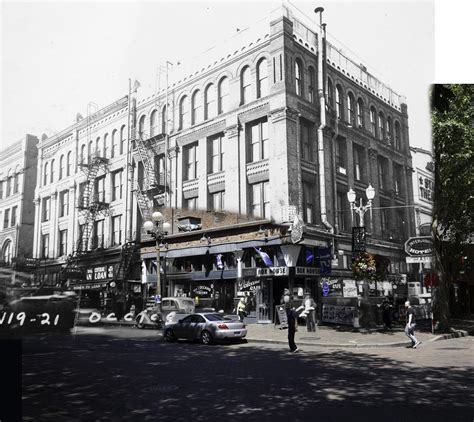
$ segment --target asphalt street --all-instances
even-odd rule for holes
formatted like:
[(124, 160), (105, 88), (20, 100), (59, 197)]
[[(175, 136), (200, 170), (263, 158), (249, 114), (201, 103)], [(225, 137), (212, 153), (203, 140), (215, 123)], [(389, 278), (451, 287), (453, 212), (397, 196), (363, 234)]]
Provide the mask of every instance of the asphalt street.
[(155, 331), (130, 328), (80, 328), (74, 336), (37, 335), (23, 340), (22, 408), (24, 421), (281, 421), (371, 421), (474, 421), (474, 337), (469, 337), (423, 344), (417, 350), (400, 348), (344, 349), (307, 346), (291, 355), (282, 344), (245, 344), (205, 346), (188, 342), (168, 343), (157, 341)]

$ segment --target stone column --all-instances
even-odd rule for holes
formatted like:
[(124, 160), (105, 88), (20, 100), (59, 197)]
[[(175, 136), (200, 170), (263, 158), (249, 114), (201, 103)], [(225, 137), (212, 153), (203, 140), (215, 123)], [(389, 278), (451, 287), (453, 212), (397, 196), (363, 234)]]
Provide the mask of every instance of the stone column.
[(209, 209), (208, 204), (207, 174), (207, 149), (207, 138), (201, 138), (198, 142), (197, 158), (198, 160), (197, 172), (198, 186), (198, 191), (197, 208), (203, 210)]
[[(380, 188), (378, 174), (378, 163), (377, 159), (378, 157), (377, 150), (369, 147), (368, 152), (369, 159), (367, 163), (367, 172), (369, 181), (371, 181), (372, 185), (376, 190), (376, 193), (373, 201), (372, 202), (374, 208), (380, 208), (381, 201), (380, 200)], [(373, 222), (372, 220), (373, 235), (380, 237), (381, 235), (381, 209), (377, 209), (372, 212)]]

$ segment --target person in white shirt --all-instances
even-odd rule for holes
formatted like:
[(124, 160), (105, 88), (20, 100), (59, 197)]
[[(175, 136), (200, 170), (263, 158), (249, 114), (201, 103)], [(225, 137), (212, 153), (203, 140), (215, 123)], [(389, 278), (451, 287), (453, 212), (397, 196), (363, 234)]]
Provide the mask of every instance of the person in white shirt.
[(305, 296), (305, 300), (304, 302), (305, 308), (304, 312), (306, 315), (306, 319), (307, 331), (310, 332), (316, 332), (316, 320), (315, 316), (316, 312), (316, 304), (314, 300), (309, 292), (307, 292)]

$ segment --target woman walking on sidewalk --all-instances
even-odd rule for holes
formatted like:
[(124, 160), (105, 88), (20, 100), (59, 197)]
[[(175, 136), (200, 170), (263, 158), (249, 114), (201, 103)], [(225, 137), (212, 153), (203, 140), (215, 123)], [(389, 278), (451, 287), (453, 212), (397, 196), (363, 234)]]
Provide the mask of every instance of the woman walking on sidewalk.
[(405, 333), (410, 339), (412, 343), (411, 347), (413, 348), (417, 348), (417, 346), (422, 342), (417, 340), (414, 334), (415, 329), (416, 325), (415, 320), (415, 312), (411, 305), (409, 301), (405, 301), (405, 307), (407, 308), (406, 313), (406, 322)]

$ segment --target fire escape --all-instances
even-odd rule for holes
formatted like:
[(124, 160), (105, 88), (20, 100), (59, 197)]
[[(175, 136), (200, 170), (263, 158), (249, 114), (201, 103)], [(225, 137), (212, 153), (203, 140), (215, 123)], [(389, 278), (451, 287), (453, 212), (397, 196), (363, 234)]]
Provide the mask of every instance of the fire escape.
[(152, 145), (164, 139), (164, 134), (159, 134), (150, 138), (145, 132), (137, 130), (139, 128), (132, 128), (132, 145), (134, 145), (135, 159), (141, 162), (143, 167), (143, 175), (139, 174), (138, 183), (133, 182), (132, 189), (135, 193), (141, 214), (144, 221), (151, 220), (151, 216), (154, 206), (165, 206), (166, 192), (164, 174), (158, 174), (155, 170), (153, 162), (153, 158), (156, 152)]
[(79, 196), (79, 203), (77, 207), (83, 220), (83, 224), (80, 225), (79, 235), (77, 240), (75, 249), (68, 257), (62, 271), (61, 283), (64, 284), (68, 278), (84, 278), (84, 272), (79, 263), (79, 259), (83, 257), (90, 252), (89, 246), (95, 247), (99, 246), (95, 241), (90, 245), (91, 236), (94, 229), (94, 223), (97, 216), (101, 214), (105, 216), (110, 215), (109, 205), (105, 200), (104, 194), (101, 196), (97, 191), (96, 181), (99, 170), (108, 171), (108, 159), (101, 156), (100, 152), (97, 151), (88, 157), (87, 162), (83, 162), (78, 165), (86, 175), (86, 181)]

